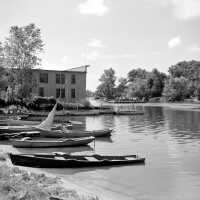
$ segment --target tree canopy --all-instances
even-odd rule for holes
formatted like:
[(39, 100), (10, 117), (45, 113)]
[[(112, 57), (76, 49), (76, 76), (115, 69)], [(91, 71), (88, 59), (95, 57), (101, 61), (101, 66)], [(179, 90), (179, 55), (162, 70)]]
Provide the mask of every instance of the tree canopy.
[(4, 53), (4, 64), (9, 70), (9, 84), (13, 90), (15, 89), (18, 98), (25, 98), (29, 96), (34, 83), (32, 72), (32, 68), (40, 64), (41, 59), (37, 56), (43, 49), (43, 42), (41, 38), (41, 32), (39, 28), (34, 24), (32, 23), (28, 25), (20, 27), (18, 26), (12, 26), (10, 29), (9, 35), (6, 39), (3, 49)]

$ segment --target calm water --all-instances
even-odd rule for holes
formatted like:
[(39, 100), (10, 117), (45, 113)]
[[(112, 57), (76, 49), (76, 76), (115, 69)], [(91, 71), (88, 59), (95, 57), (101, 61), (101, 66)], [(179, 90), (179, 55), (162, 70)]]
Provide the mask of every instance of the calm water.
[[(105, 154), (132, 154), (136, 153), (146, 157), (146, 164), (138, 166), (109, 167), (105, 168), (71, 169), (41, 169), (43, 170), (63, 177), (68, 180), (78, 184), (87, 189), (93, 192), (107, 197), (111, 199), (122, 199), (127, 200), (131, 199), (146, 200), (166, 200), (170, 199), (183, 200), (200, 200), (200, 112), (190, 111), (184, 111), (168, 109), (163, 107), (146, 107), (142, 108), (138, 107), (137, 109), (144, 109), (145, 116), (112, 116), (108, 115), (95, 117), (83, 117), (74, 119), (84, 122), (87, 129), (113, 128), (114, 132), (110, 139), (96, 139), (95, 152)], [(53, 149), (50, 151), (62, 151), (62, 150), (81, 153), (94, 153), (93, 144), (89, 147), (74, 149)]]

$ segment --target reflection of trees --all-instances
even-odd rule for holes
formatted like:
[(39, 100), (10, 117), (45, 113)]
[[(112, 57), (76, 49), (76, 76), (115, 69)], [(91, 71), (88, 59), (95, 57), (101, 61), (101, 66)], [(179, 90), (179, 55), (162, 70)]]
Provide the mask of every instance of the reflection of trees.
[(184, 139), (200, 139), (200, 133), (199, 135), (200, 125), (199, 121), (200, 117), (200, 112), (190, 111), (180, 111), (178, 110), (174, 111), (170, 110), (166, 110), (165, 114), (167, 119), (166, 124), (169, 130), (169, 134), (174, 135), (172, 136)]

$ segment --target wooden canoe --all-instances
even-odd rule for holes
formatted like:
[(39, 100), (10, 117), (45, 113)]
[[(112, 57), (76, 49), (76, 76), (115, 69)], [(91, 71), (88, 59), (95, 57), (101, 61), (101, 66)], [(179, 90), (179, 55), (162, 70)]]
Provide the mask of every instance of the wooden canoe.
[(90, 167), (97, 167), (108, 166), (118, 165), (139, 164), (144, 164), (145, 160), (145, 158), (138, 157), (137, 155), (133, 155), (113, 156), (107, 156), (95, 154), (93, 155), (71, 155), (67, 154), (60, 152), (62, 153), (41, 154), (14, 154), (10, 153), (9, 155), (12, 162), (15, 165), (27, 166), (32, 167), (53, 168), (69, 168)]
[(14, 139), (10, 140), (12, 145), (15, 147), (20, 148), (40, 148), (57, 147), (66, 147), (81, 146), (86, 145), (94, 141), (94, 137), (84, 137), (82, 138), (67, 138), (69, 139), (64, 138), (59, 140), (32, 140), (28, 138), (23, 138), (19, 140)]
[(117, 115), (142, 115), (145, 113), (142, 111), (115, 111), (114, 114)]
[(13, 119), (9, 119), (5, 120), (5, 121), (8, 126), (17, 126), (32, 125), (37, 125), (41, 123), (40, 121), (29, 121), (25, 120)]
[(95, 130), (91, 131), (79, 130), (74, 130), (64, 129), (62, 130), (47, 131), (43, 131), (41, 134), (41, 136), (55, 138), (65, 137), (68, 138), (85, 137), (93, 136), (94, 137), (103, 137), (110, 136), (112, 131), (112, 129)]

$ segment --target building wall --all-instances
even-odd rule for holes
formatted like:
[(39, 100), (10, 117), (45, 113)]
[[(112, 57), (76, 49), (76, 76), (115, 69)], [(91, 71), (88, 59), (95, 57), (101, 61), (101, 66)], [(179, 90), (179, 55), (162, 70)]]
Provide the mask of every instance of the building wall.
[[(36, 81), (36, 88), (35, 86), (32, 90), (32, 95), (35, 96), (39, 96), (39, 88), (42, 87), (44, 88), (44, 96), (50, 97), (51, 96), (55, 97), (56, 99), (56, 88), (65, 88), (65, 98), (60, 100), (70, 102), (79, 102), (84, 99), (85, 99), (86, 95), (86, 72), (70, 71), (57, 71), (45, 70), (37, 69), (39, 70), (34, 70), (34, 71), (33, 75)], [(57, 84), (56, 81), (56, 74), (65, 74), (65, 84)], [(40, 73), (48, 73), (48, 83), (41, 83), (40, 80)], [(72, 85), (71, 80), (72, 75), (76, 75), (75, 76), (76, 81), (74, 85), (73, 83)], [(71, 89), (75, 89), (75, 98), (72, 98), (71, 93)]]

